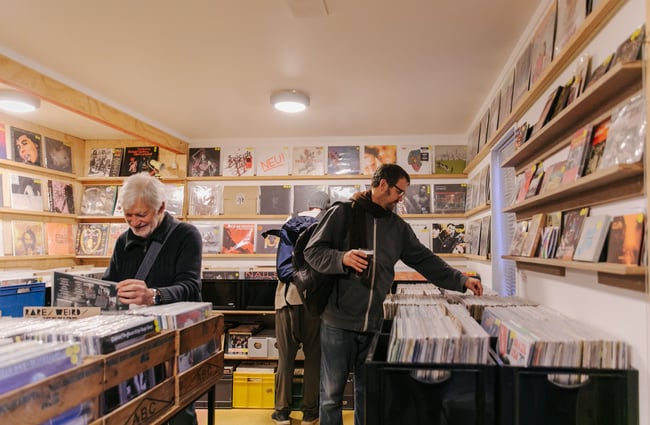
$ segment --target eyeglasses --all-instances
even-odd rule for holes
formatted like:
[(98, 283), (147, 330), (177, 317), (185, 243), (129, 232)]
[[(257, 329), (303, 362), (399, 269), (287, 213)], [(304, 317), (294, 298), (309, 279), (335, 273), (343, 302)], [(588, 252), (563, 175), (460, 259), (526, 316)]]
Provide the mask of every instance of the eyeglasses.
[(401, 197), (405, 195), (405, 191), (398, 187), (398, 186), (391, 184), (390, 183), (390, 187), (392, 187), (396, 189), (398, 193), (398, 196)]

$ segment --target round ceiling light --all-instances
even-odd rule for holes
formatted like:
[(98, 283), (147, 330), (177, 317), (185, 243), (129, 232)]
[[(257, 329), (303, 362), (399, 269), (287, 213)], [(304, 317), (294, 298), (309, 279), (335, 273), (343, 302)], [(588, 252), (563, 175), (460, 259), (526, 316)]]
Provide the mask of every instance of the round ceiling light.
[(34, 111), (40, 107), (40, 99), (25, 93), (11, 90), (0, 90), (0, 108), (8, 112), (14, 112), (21, 113)]
[(308, 95), (298, 90), (283, 90), (273, 93), (271, 96), (271, 104), (278, 110), (289, 113), (295, 113), (304, 111), (310, 105), (310, 100)]

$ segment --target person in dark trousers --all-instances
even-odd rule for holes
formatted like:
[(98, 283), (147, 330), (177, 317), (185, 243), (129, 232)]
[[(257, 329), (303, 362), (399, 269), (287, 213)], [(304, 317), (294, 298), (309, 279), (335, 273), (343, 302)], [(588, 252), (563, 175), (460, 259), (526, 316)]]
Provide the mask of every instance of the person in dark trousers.
[[(182, 301), (201, 301), (201, 280), (202, 240), (199, 231), (190, 223), (180, 222), (172, 228), (175, 219), (165, 211), (165, 194), (164, 185), (157, 179), (145, 173), (139, 173), (126, 178), (119, 192), (120, 200), (129, 229), (118, 237), (108, 268), (104, 274), (102, 279), (117, 282), (117, 294), (120, 302), (125, 304), (146, 305), (164, 304)], [(134, 279), (149, 247), (153, 240), (165, 241), (153, 264), (147, 277), (143, 280)], [(170, 425), (193, 425), (197, 424), (194, 406), (190, 405), (169, 421)]]
[[(339, 279), (321, 316), (321, 375), (319, 416), (321, 425), (342, 425), (342, 399), (349, 372), (354, 372), (354, 385), (355, 425), (364, 425), (365, 414), (364, 362), (374, 335), (380, 330), (383, 317), (383, 302), (393, 283), (395, 265), (399, 259), (438, 286), (457, 291), (471, 290), (475, 295), (481, 295), (483, 290), (480, 280), (466, 276), (449, 265), (421, 243), (409, 225), (391, 210), (403, 197), (410, 182), (409, 174), (397, 164), (383, 164), (374, 173), (369, 191), (355, 193), (351, 198), (352, 213), (350, 219), (345, 205), (336, 205), (329, 209), (320, 222), (304, 251), (306, 261), (319, 272), (329, 274), (348, 274)], [(375, 251), (369, 263), (366, 250)], [(348, 246), (346, 251), (336, 250), (333, 246)], [(363, 271), (367, 278), (359, 278)]]
[(326, 192), (318, 191), (311, 195), (308, 201), (308, 210), (291, 217), (285, 222), (279, 243), (276, 261), (279, 279), (275, 297), (275, 327), (278, 350), (278, 364), (275, 385), (275, 409), (271, 417), (277, 425), (289, 425), (292, 400), (292, 385), (294, 374), (296, 353), (301, 343), (305, 357), (304, 363), (302, 411), (302, 425), (314, 425), (318, 423), (320, 366), (320, 318), (305, 311), (295, 285), (291, 284), (293, 269), (291, 262), (293, 246), (289, 232), (297, 236), (297, 231), (304, 228), (317, 221), (330, 206), (330, 199)]

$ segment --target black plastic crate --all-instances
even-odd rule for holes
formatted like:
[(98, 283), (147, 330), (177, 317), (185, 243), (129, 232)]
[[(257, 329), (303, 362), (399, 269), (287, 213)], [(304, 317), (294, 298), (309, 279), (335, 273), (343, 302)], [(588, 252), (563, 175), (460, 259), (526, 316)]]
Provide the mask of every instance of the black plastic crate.
[[(556, 368), (544, 367), (517, 367), (504, 364), (492, 353), (498, 364), (497, 377), (496, 411), (499, 425), (639, 425), (638, 370)], [(568, 385), (560, 384), (553, 376), (567, 374), (586, 376), (586, 380), (582, 384)]]
[[(495, 425), (494, 406), (495, 365), (436, 364), (426, 363), (386, 363), (389, 334), (377, 334), (374, 340), (366, 362), (366, 423), (374, 425), (392, 425), (397, 423), (448, 425)], [(419, 379), (415, 375), (418, 370), (439, 371), (446, 376), (438, 381), (432, 382)]]

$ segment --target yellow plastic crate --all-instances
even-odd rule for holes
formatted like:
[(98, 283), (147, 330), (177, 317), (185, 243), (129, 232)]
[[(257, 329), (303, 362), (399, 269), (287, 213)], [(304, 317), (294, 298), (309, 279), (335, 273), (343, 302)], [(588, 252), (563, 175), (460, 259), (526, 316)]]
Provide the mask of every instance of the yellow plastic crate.
[(241, 372), (233, 371), (233, 389), (232, 408), (274, 408), (274, 397), (275, 373), (261, 373)]

